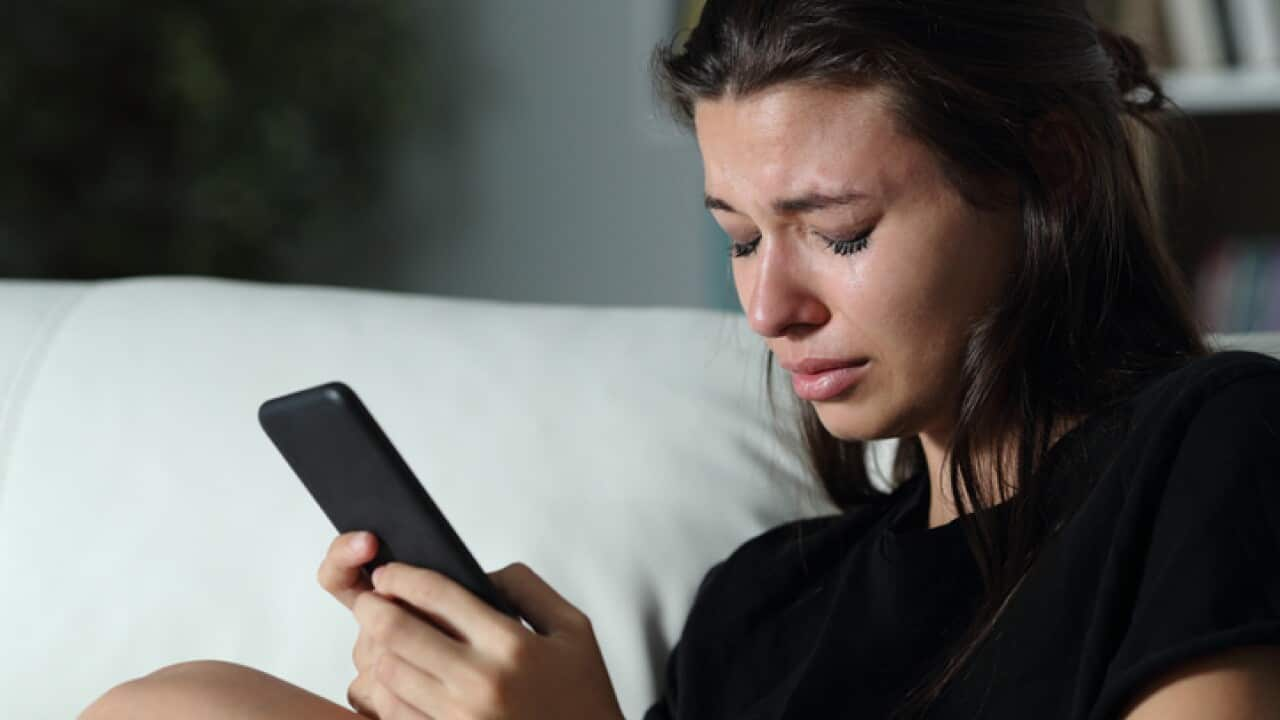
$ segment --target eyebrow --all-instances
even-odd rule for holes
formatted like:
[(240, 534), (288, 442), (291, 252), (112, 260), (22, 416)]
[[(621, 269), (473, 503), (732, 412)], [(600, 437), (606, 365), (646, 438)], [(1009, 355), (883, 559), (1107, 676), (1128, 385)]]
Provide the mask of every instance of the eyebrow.
[[(865, 199), (869, 196), (863, 193), (852, 192), (839, 195), (827, 195), (819, 193), (810, 193), (792, 198), (783, 198), (774, 201), (772, 205), (775, 212), (779, 214), (791, 214), (808, 212), (841, 205), (847, 205), (859, 200)], [(707, 194), (704, 200), (705, 207), (709, 210), (720, 210), (738, 214), (742, 214), (723, 200)]]

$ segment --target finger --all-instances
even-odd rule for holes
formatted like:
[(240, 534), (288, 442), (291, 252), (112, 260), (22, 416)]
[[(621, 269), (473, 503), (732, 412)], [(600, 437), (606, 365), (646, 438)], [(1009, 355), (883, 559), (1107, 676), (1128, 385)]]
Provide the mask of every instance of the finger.
[(433, 720), (433, 716), (427, 715), (419, 711), (398, 698), (394, 692), (375, 680), (373, 696), (381, 713), (381, 720)]
[(492, 607), (446, 575), (429, 569), (411, 566), (400, 562), (390, 562), (378, 568), (373, 577), (373, 586), (378, 592), (399, 598), (426, 614), (434, 621), (440, 620), (445, 623), (442, 628), (447, 632), (455, 632), (469, 644), (485, 647), (516, 631), (524, 632), (523, 627), (510, 617)]
[(352, 709), (360, 715), (375, 720), (382, 720), (375, 709), (374, 694), (376, 683), (371, 674), (360, 673), (347, 688), (347, 700)]
[(386, 685), (379, 683), (377, 679), (370, 675), (369, 683), (370, 691), (369, 695), (371, 705), (377, 708), (374, 717), (379, 720), (435, 720), (435, 716), (422, 714), (419, 710), (398, 698)]
[(361, 629), (354, 647), (352, 657), (356, 670), (362, 673), (370, 671), (379, 654), (383, 651), (369, 633)]
[(361, 573), (361, 566), (374, 558), (377, 551), (377, 539), (372, 533), (361, 531), (340, 534), (331, 544), (317, 573), (317, 579), (320, 585), (349, 609), (360, 592), (370, 590), (371, 586)]
[[(380, 656), (373, 670), (373, 675), (379, 687), (384, 689), (394, 700), (387, 705), (390, 717), (399, 717), (395, 713), (401, 709), (417, 714), (410, 717), (450, 718), (462, 716), (450, 691), (439, 679), (421, 670), (393, 653), (389, 652)], [(392, 709), (391, 704), (399, 706)]]
[(489, 575), (494, 584), (519, 610), (539, 634), (547, 635), (566, 630), (579, 628), (588, 621), (585, 615), (575, 606), (570, 603), (529, 567), (523, 563), (515, 562)]
[(363, 632), (367, 632), (380, 648), (375, 663), (385, 655), (394, 654), (411, 663), (421, 671), (447, 683), (447, 675), (460, 669), (464, 670), (474, 662), (473, 655), (464, 644), (452, 638), (423, 618), (415, 614), (392, 599), (371, 592), (361, 594), (354, 603), (353, 612)]

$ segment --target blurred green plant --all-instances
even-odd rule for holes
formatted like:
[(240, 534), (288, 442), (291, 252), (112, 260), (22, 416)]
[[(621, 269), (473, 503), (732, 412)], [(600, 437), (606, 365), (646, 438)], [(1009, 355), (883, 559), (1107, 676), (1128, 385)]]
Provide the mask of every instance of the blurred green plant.
[(413, 0), (47, 0), (37, 3), (7, 3), (0, 20), (0, 135), (10, 145), (0, 172), (0, 274), (81, 278), (146, 273), (199, 273), (271, 278), (302, 237), (357, 228), (379, 195), (395, 140), (413, 124), (427, 122)]

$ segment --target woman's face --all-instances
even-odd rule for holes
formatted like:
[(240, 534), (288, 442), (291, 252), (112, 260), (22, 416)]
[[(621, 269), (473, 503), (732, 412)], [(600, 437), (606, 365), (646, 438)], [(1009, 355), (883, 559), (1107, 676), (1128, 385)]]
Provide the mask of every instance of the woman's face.
[(830, 398), (810, 400), (827, 430), (843, 440), (901, 437), (923, 433), (949, 438), (958, 405), (962, 362), (972, 322), (1000, 297), (1015, 258), (1020, 231), (1016, 209), (985, 213), (969, 205), (945, 179), (939, 164), (927, 147), (897, 132), (879, 89), (834, 89), (785, 84), (748, 97), (698, 101), (695, 108), (696, 133), (703, 159), (708, 207), (743, 255), (731, 259), (735, 287), (749, 324), (762, 337), (784, 368), (807, 358), (868, 359), (856, 383)]

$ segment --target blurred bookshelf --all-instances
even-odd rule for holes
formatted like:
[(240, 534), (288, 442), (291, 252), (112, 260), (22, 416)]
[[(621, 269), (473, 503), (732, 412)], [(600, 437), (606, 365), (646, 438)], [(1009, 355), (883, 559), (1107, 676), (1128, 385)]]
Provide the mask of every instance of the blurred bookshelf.
[(1259, 68), (1208, 70), (1176, 70), (1163, 72), (1161, 77), (1166, 93), (1186, 112), (1199, 114), (1222, 114), (1256, 112), (1280, 113), (1280, 69)]
[(1142, 49), (1166, 93), (1186, 115), (1191, 128), (1175, 127), (1180, 144), (1175, 150), (1188, 175), (1187, 185), (1177, 188), (1169, 159), (1147, 154), (1144, 164), (1161, 232), (1193, 293), (1196, 314), (1206, 332), (1280, 331), (1280, 0), (1087, 0), (1096, 22), (1133, 38)]

